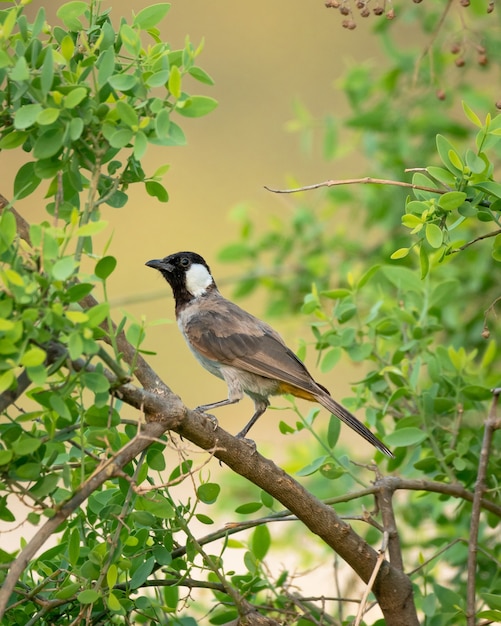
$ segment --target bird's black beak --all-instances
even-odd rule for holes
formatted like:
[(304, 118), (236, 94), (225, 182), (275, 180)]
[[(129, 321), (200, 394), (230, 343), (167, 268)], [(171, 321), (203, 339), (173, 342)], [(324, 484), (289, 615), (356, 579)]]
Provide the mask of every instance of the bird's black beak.
[(160, 271), (165, 271), (172, 272), (174, 268), (174, 266), (169, 263), (166, 262), (162, 259), (154, 259), (149, 261), (144, 265), (156, 269)]

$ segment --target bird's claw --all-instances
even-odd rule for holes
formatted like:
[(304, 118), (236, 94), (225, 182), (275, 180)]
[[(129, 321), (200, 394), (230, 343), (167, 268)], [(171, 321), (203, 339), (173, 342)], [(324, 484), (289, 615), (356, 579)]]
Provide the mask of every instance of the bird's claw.
[(212, 423), (214, 430), (216, 430), (218, 426), (218, 422), (217, 418), (213, 415), (205, 412), (203, 406), (201, 406), (196, 408), (195, 407), (194, 411), (202, 414)]
[(240, 433), (236, 435), (236, 438), (240, 440), (250, 447), (253, 453), (257, 452), (257, 446), (255, 441), (251, 439), (246, 437)]

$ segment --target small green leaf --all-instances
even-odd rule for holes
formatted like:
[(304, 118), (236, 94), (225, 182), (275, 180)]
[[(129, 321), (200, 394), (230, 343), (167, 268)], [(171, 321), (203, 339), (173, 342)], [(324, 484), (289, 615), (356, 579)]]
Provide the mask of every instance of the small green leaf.
[(71, 110), (77, 106), (86, 98), (87, 94), (87, 89), (83, 87), (74, 87), (63, 99), (63, 104), (64, 108)]
[(336, 445), (341, 431), (341, 422), (335, 415), (331, 415), (329, 420), (327, 436), (327, 443), (332, 450)]
[(152, 572), (155, 562), (155, 558), (151, 557), (143, 562), (134, 572), (129, 582), (129, 587), (132, 589), (136, 589), (142, 586)]
[(301, 476), (308, 476), (315, 473), (327, 462), (328, 458), (327, 456), (321, 456), (316, 459), (311, 463), (307, 465), (298, 471), (297, 470), (296, 475)]
[(197, 495), (199, 499), (203, 502), (207, 504), (213, 504), (217, 499), (219, 495), (220, 491), (220, 485), (216, 483), (204, 483), (198, 487), (197, 491)]
[(147, 192), (150, 196), (155, 197), (161, 202), (168, 202), (169, 196), (167, 191), (163, 185), (157, 181), (146, 181), (145, 186)]
[(40, 439), (32, 437), (26, 435), (22, 435), (19, 439), (13, 442), (12, 447), (13, 450), (17, 455), (22, 456), (31, 454), (40, 448), (42, 442)]
[(205, 96), (191, 96), (184, 102), (182, 107), (176, 107), (177, 112), (185, 117), (189, 117), (191, 118), (204, 116), (211, 112), (217, 107), (218, 103), (215, 99)]
[(267, 553), (270, 547), (271, 543), (271, 538), (269, 530), (266, 524), (261, 525), (257, 526), (252, 534), (250, 544), (250, 548), (255, 557), (259, 560), (263, 560)]
[(463, 192), (452, 191), (444, 194), (440, 196), (438, 203), (439, 207), (446, 211), (450, 211), (458, 208), (462, 205), (466, 198), (466, 194)]
[(112, 88), (119, 91), (126, 92), (131, 90), (135, 87), (137, 83), (137, 79), (134, 75), (128, 74), (119, 74), (110, 77), (108, 81)]
[(139, 122), (138, 116), (136, 112), (133, 107), (123, 100), (119, 100), (116, 104), (116, 108), (117, 112), (120, 117), (121, 121), (126, 125), (133, 129), (137, 129)]
[(55, 155), (63, 148), (64, 130), (62, 127), (57, 127), (53, 128), (50, 128), (41, 134), (35, 142), (33, 152), (34, 157), (38, 159), (46, 159)]
[(132, 27), (125, 23), (122, 23), (120, 30), (120, 34), (123, 44), (127, 51), (135, 57), (140, 53), (141, 49), (141, 41), (139, 36), (137, 32)]
[(80, 31), (83, 27), (82, 23), (78, 18), (86, 12), (89, 8), (88, 3), (83, 1), (75, 0), (63, 4), (57, 11), (57, 16), (65, 25), (70, 31)]
[(239, 514), (247, 515), (255, 512), (262, 508), (262, 506), (263, 506), (261, 502), (251, 502), (238, 506), (235, 510), (235, 512)]
[(441, 229), (437, 225), (429, 222), (426, 226), (426, 238), (429, 244), (434, 248), (440, 248), (443, 242), (443, 233)]
[(14, 127), (19, 130), (25, 129), (33, 125), (36, 121), (38, 116), (43, 110), (41, 104), (29, 104), (20, 107), (15, 114), (14, 121)]
[(176, 99), (180, 98), (181, 94), (181, 74), (179, 69), (175, 64), (171, 68), (169, 77), (168, 82), (168, 88), (170, 92)]
[(404, 258), (409, 254), (410, 248), (400, 248), (391, 254), (390, 258), (394, 260)]
[(158, 3), (140, 10), (133, 20), (133, 25), (139, 27), (140, 29), (147, 30), (154, 27), (165, 17), (169, 10), (171, 5), (168, 3)]
[(36, 121), (39, 125), (43, 126), (45, 125), (49, 125), (55, 122), (58, 118), (60, 114), (60, 110), (55, 108), (48, 108), (42, 110), (38, 115)]
[(191, 76), (203, 84), (212, 85), (214, 84), (214, 79), (202, 69), (196, 66), (192, 66), (188, 72)]
[(399, 447), (415, 445), (419, 444), (427, 438), (427, 434), (419, 429), (414, 427), (405, 427), (391, 433), (385, 437), (385, 443), (391, 447)]
[(116, 268), (117, 262), (116, 258), (112, 256), (105, 256), (97, 262), (95, 269), (95, 275), (102, 280), (106, 280), (113, 272)]
[(44, 363), (47, 356), (46, 352), (41, 348), (35, 346), (28, 349), (23, 355), (21, 359), (20, 363), (26, 367), (35, 367)]
[(57, 280), (63, 281), (68, 279), (75, 271), (78, 267), (77, 262), (74, 256), (69, 256), (60, 259), (56, 261), (52, 268), (51, 273), (53, 277)]
[(23, 144), (26, 140), (30, 133), (23, 131), (13, 131), (4, 135), (0, 140), (0, 149), (13, 149)]
[(81, 237), (85, 237), (92, 236), (97, 234), (106, 228), (109, 222), (102, 220), (99, 221), (92, 221), (79, 227), (76, 232), (76, 236)]
[(93, 589), (88, 589), (81, 592), (77, 595), (77, 600), (82, 604), (92, 604), (98, 601), (101, 596), (99, 592)]
[(463, 100), (462, 104), (463, 110), (466, 116), (475, 126), (482, 127), (482, 123), (479, 118), (467, 104)]
[(0, 450), (0, 466), (8, 464), (12, 459), (14, 454), (13, 450), (9, 449), (5, 449), (7, 450)]

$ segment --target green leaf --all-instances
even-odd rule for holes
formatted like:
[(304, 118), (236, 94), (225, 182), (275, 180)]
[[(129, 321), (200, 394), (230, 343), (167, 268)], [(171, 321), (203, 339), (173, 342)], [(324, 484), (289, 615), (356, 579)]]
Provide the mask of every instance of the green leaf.
[(321, 296), (331, 299), (341, 299), (350, 296), (352, 292), (348, 289), (344, 288), (336, 288), (338, 289), (324, 290), (320, 292)]
[(203, 502), (207, 504), (213, 504), (217, 499), (219, 495), (220, 491), (220, 485), (216, 483), (204, 483), (198, 487), (197, 491), (197, 495), (199, 499)]
[(453, 164), (450, 158), (450, 154), (455, 154), (458, 160), (459, 158), (454, 147), (446, 138), (439, 134), (438, 134), (436, 138), (437, 150), (440, 157), (443, 163), (449, 171), (451, 171), (454, 175), (458, 175), (462, 173), (462, 167), (458, 168)]
[(41, 104), (29, 104), (20, 107), (15, 114), (14, 119), (14, 127), (19, 130), (25, 129), (33, 125), (36, 121), (38, 116), (43, 110)]
[(19, 439), (13, 442), (12, 448), (16, 455), (22, 456), (31, 454), (40, 448), (42, 442), (40, 439), (25, 435), (22, 435)]
[(267, 525), (263, 524), (256, 527), (252, 534), (250, 542), (250, 548), (256, 559), (262, 561), (265, 557), (270, 547), (271, 543), (271, 538), (269, 530)]
[(152, 557), (150, 557), (139, 566), (134, 572), (129, 582), (129, 587), (132, 589), (136, 589), (142, 586), (152, 572), (156, 560)]
[(100, 220), (98, 221), (92, 221), (79, 227), (76, 232), (76, 236), (81, 237), (87, 237), (96, 235), (107, 227), (108, 222), (104, 220)]
[(64, 59), (68, 62), (72, 59), (74, 53), (75, 47), (73, 39), (70, 35), (65, 35), (61, 42), (60, 47), (60, 51)]
[(482, 123), (479, 118), (473, 111), (466, 103), (467, 102), (462, 101), (462, 104), (463, 110), (466, 116), (475, 126), (482, 127)]
[(99, 57), (97, 64), (98, 68), (98, 85), (101, 89), (108, 81), (112, 77), (115, 70), (115, 55), (114, 48), (110, 47), (102, 52)]
[(15, 177), (14, 184), (14, 195), (17, 200), (24, 198), (33, 193), (42, 180), (35, 173), (35, 162), (28, 162), (19, 169)]
[(326, 351), (321, 361), (320, 370), (324, 373), (331, 371), (338, 362), (341, 357), (342, 353), (341, 349), (337, 346)]
[(146, 181), (145, 186), (147, 192), (150, 196), (155, 197), (161, 202), (168, 202), (169, 196), (167, 191), (163, 185), (157, 181)]
[(394, 260), (405, 258), (408, 254), (410, 250), (410, 248), (403, 247), (398, 249), (394, 252), (391, 254), (390, 258)]
[(127, 51), (133, 55), (134, 57), (138, 56), (141, 50), (141, 41), (139, 36), (137, 32), (132, 27), (125, 23), (122, 23), (120, 30), (120, 34), (123, 44)]
[(87, 89), (83, 87), (74, 87), (63, 99), (63, 104), (64, 108), (71, 110), (80, 104), (87, 96)]
[(44, 363), (47, 356), (46, 352), (41, 348), (35, 346), (28, 349), (23, 355), (21, 359), (20, 363), (26, 367), (35, 367)]
[(68, 543), (68, 555), (70, 563), (74, 566), (76, 566), (79, 558), (80, 552), (80, 532), (78, 528), (74, 528), (71, 533)]
[(53, 50), (49, 45), (45, 50), (45, 55), (41, 70), (40, 80), (41, 90), (44, 97), (46, 97), (49, 92), (52, 88), (53, 81), (54, 75), (54, 67)]
[(440, 196), (438, 203), (439, 207), (446, 211), (450, 211), (459, 208), (463, 203), (466, 199), (467, 195), (463, 192), (451, 191), (453, 192), (448, 192)]
[(426, 238), (429, 244), (434, 248), (440, 248), (443, 242), (443, 232), (437, 225), (429, 222), (426, 226)]
[(110, 384), (107, 378), (103, 374), (96, 372), (83, 372), (81, 375), (82, 384), (89, 389), (95, 393), (101, 393), (105, 392), (109, 390)]
[(134, 135), (133, 131), (130, 129), (119, 129), (113, 133), (109, 139), (111, 147), (119, 149), (126, 147), (131, 141)]
[(157, 25), (167, 14), (171, 5), (168, 3), (159, 3), (142, 9), (134, 18), (133, 25), (145, 30), (150, 29)]
[(60, 259), (56, 262), (52, 268), (51, 273), (53, 277), (57, 280), (65, 281), (74, 273), (78, 266), (77, 262), (74, 256), (69, 256)]
[(20, 56), (17, 60), (14, 66), (11, 70), (9, 74), (12, 81), (21, 82), (30, 80), (30, 75), (28, 65), (26, 60), (24, 56)]
[(389, 447), (399, 447), (416, 445), (427, 439), (427, 434), (419, 429), (414, 427), (405, 427), (386, 435), (385, 442)]
[(119, 100), (116, 104), (116, 109), (120, 118), (123, 123), (133, 129), (137, 129), (139, 122), (138, 116), (136, 112), (133, 107), (123, 100)]
[(68, 2), (64, 4), (58, 9), (56, 13), (59, 18), (70, 31), (80, 31), (83, 27), (82, 23), (78, 18), (89, 10), (89, 4), (83, 1), (73, 0), (75, 1)]
[(263, 507), (261, 502), (252, 502), (244, 504), (243, 504), (239, 506), (235, 509), (235, 512), (239, 514), (246, 515), (256, 512)]
[(215, 99), (205, 96), (191, 96), (184, 102), (184, 106), (180, 107), (176, 106), (177, 112), (185, 117), (195, 118), (203, 116), (211, 112), (216, 108), (218, 103)]
[(196, 66), (192, 66), (188, 72), (191, 76), (200, 82), (204, 84), (210, 85), (214, 85), (214, 81), (211, 76), (202, 69)]
[(88, 589), (81, 592), (77, 595), (77, 600), (82, 604), (92, 604), (96, 602), (100, 599), (101, 595), (99, 592), (93, 589)]
[(168, 89), (173, 96), (177, 99), (181, 97), (181, 74), (179, 69), (175, 64), (171, 68), (169, 77), (168, 82)]
[(331, 449), (335, 448), (341, 431), (341, 421), (335, 416), (331, 414), (329, 421), (327, 435), (327, 443)]
[(102, 280), (106, 280), (113, 272), (116, 268), (117, 262), (116, 258), (112, 256), (105, 256), (97, 262), (95, 269), (95, 275)]
[(162, 109), (158, 114), (155, 119), (155, 130), (157, 135), (160, 139), (164, 139), (169, 136), (170, 124), (170, 115), (168, 109)]
[(64, 130), (62, 127), (56, 127), (54, 128), (50, 128), (41, 134), (36, 141), (34, 146), (33, 153), (34, 157), (38, 159), (45, 159), (54, 156), (63, 148)]
[(137, 79), (134, 75), (128, 74), (119, 74), (110, 77), (108, 81), (112, 88), (119, 91), (126, 92), (131, 90), (135, 87), (137, 83)]
[(26, 140), (30, 133), (23, 131), (13, 131), (4, 135), (0, 140), (0, 149), (13, 149), (23, 144)]
[(315, 473), (328, 461), (329, 457), (325, 456), (321, 456), (316, 459), (312, 462), (296, 472), (296, 475), (301, 476), (308, 476)]
[(12, 459), (14, 455), (14, 453), (12, 449), (8, 449), (4, 450), (0, 450), (0, 466), (8, 464)]
[(36, 122), (41, 126), (53, 124), (58, 118), (60, 114), (60, 110), (55, 108), (46, 108), (41, 111), (37, 117)]

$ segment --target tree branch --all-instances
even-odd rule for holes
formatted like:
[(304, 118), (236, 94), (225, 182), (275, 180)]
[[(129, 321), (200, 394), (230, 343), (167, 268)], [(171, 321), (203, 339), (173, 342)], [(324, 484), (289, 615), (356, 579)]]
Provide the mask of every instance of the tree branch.
[(398, 181), (368, 177), (360, 178), (339, 180), (331, 180), (304, 186), (298, 188), (286, 189), (276, 189), (265, 185), (264, 188), (273, 193), (286, 194), (295, 193), (312, 190), (324, 187), (329, 187), (345, 185), (360, 184), (372, 184), (396, 186), (407, 188), (416, 189), (423, 191), (439, 194), (447, 193), (448, 189), (441, 189), (419, 185), (402, 181)]
[(493, 434), (495, 430), (501, 428), (501, 420), (498, 420), (496, 414), (501, 388), (495, 388), (493, 391), (493, 397), (488, 416), (485, 423), (484, 434), (478, 468), (476, 486), (473, 501), (471, 517), (468, 551), (467, 574), (467, 605), (466, 610), (467, 626), (475, 626), (476, 622), (476, 580), (478, 541), (480, 522), (481, 504), (482, 496), (486, 488), (486, 480), (489, 457), (492, 443)]

